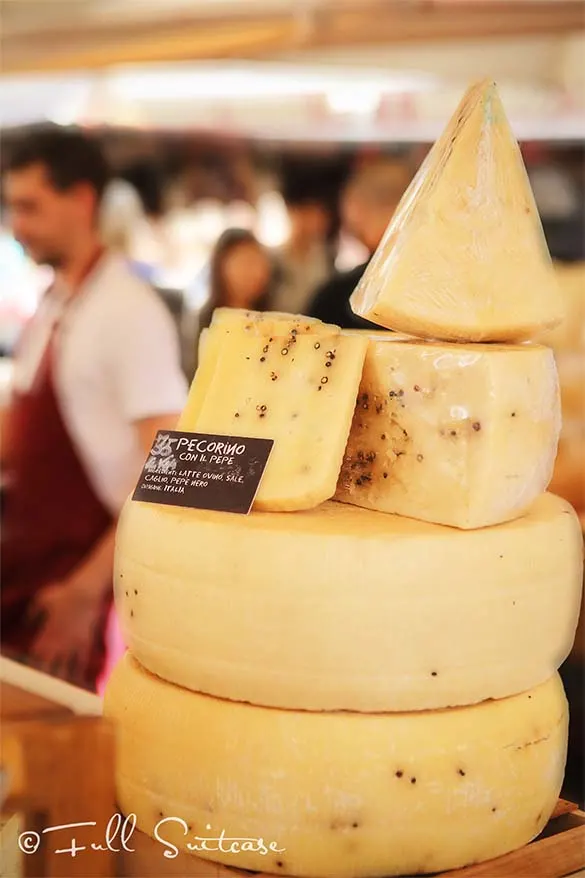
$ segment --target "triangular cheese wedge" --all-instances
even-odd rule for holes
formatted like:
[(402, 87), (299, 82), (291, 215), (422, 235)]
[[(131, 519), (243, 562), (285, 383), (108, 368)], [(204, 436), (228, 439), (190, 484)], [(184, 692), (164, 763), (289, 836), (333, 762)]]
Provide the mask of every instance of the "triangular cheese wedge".
[(493, 82), (485, 80), (469, 88), (442, 136), (435, 144), (404, 195), (382, 241), (350, 301), (355, 313), (380, 325), (423, 337), (460, 341), (523, 341), (563, 320), (563, 305), (522, 157)]

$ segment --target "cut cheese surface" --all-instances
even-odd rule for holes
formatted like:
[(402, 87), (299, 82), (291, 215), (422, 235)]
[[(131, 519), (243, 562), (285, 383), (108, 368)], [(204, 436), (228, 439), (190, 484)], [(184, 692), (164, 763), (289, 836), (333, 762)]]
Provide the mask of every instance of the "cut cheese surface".
[(268, 853), (196, 852), (200, 857), (267, 873), (316, 878), (351, 878), (432, 873), (486, 860), (526, 844), (543, 829), (557, 801), (564, 772), (567, 736), (567, 704), (557, 674), (539, 687), (511, 698), (461, 709), (415, 714), (315, 714), (238, 705), (183, 690), (146, 673), (128, 653), (113, 672), (105, 696), (105, 715), (117, 724), (116, 794), (123, 814), (136, 813), (138, 828), (163, 840), (179, 848), (198, 837), (262, 838)]
[(371, 338), (336, 498), (356, 505), (467, 529), (495, 524), (518, 517), (548, 486), (553, 470), (560, 427), (559, 389), (553, 351), (538, 345), (495, 345), (432, 343)]
[(338, 327), (324, 323), (318, 319), (300, 315), (274, 311), (262, 312), (224, 307), (220, 307), (214, 311), (211, 323), (211, 328), (234, 329), (244, 329), (247, 333), (261, 334), (267, 330), (277, 335), (289, 334), (292, 327), (300, 334), (323, 331), (324, 332), (338, 330)]
[(314, 318), (277, 312), (260, 312), (233, 308), (221, 307), (214, 310), (210, 326), (202, 330), (199, 340), (198, 353), (198, 367), (191, 386), (187, 403), (179, 422), (178, 429), (188, 431), (200, 412), (203, 400), (207, 393), (221, 351), (227, 336), (239, 338), (263, 338), (266, 334), (281, 335), (316, 333), (330, 335), (339, 333), (339, 327), (325, 324)]
[(289, 510), (312, 508), (334, 494), (355, 405), (368, 338), (328, 332), (324, 334), (301, 333), (289, 322), (289, 335), (276, 335), (276, 327), (266, 320), (251, 333), (237, 327), (214, 336), (211, 331), (206, 340), (202, 369), (207, 370), (207, 356), (214, 358), (213, 368), (204, 372), (206, 383), (204, 396), (195, 388), (178, 428), (194, 432), (273, 439), (274, 445), (254, 504), (256, 509)]
[(507, 120), (494, 83), (487, 80), (469, 88), (442, 136), (435, 144), (404, 195), (384, 237), (350, 301), (355, 313), (380, 325), (420, 336), (459, 341), (510, 341), (527, 339), (562, 322), (564, 307), (521, 154)]
[(332, 502), (295, 514), (255, 513), (245, 516), (130, 501), (122, 512), (117, 537), (115, 589), (117, 611), (126, 644), (147, 669), (181, 686), (231, 699), (286, 708), (372, 711), (429, 709), (504, 697), (541, 683), (558, 668), (571, 649), (579, 611), (582, 582), (582, 539), (577, 516), (566, 502), (552, 495), (541, 495), (526, 514), (512, 522), (480, 530), (464, 531)]

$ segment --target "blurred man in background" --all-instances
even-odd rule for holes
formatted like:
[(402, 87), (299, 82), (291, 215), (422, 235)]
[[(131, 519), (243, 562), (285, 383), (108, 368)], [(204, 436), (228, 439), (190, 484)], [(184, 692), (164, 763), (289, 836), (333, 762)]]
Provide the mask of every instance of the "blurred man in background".
[(28, 137), (11, 153), (3, 188), (15, 235), (36, 262), (52, 266), (56, 277), (19, 342), (11, 398), (2, 418), (2, 651), (87, 688), (94, 688), (105, 659), (104, 632), (112, 598), (112, 573), (115, 523), (122, 504), (132, 488), (157, 430), (173, 428), (186, 396), (185, 380), (180, 369), (178, 340), (170, 316), (155, 294), (131, 273), (122, 257), (105, 250), (98, 231), (100, 203), (109, 172), (97, 144), (79, 133), (55, 128)]
[[(356, 171), (349, 181), (342, 195), (341, 206), (342, 224), (346, 230), (364, 245), (371, 257), (375, 251), (401, 198), (411, 179), (411, 171), (407, 162), (398, 158), (382, 158), (374, 160)], [(373, 324), (356, 316), (351, 309), (349, 299), (368, 265), (369, 259), (350, 271), (339, 273), (319, 288), (308, 310), (309, 315), (345, 328), (372, 328)]]

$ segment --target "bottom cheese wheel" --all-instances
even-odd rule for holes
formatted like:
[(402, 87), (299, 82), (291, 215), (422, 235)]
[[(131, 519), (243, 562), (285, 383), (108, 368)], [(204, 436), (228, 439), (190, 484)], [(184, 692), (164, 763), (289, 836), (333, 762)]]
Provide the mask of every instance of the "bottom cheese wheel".
[(117, 794), (122, 813), (136, 815), (138, 828), (160, 841), (161, 855), (191, 843), (197, 856), (242, 868), (311, 878), (354, 878), (435, 872), (489, 859), (526, 844), (542, 830), (554, 808), (561, 787), (566, 754), (568, 710), (558, 674), (536, 688), (509, 698), (461, 708), (405, 714), (316, 713), (265, 708), (222, 700), (185, 690), (148, 673), (128, 652), (111, 675), (105, 696), (104, 713), (117, 724)]

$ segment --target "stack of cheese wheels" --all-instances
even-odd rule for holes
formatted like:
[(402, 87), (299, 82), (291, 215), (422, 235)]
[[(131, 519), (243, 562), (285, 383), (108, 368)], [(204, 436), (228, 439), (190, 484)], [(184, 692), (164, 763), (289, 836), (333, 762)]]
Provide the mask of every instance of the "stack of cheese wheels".
[(582, 549), (578, 520), (569, 503), (547, 492), (559, 433), (559, 393), (553, 353), (529, 338), (560, 321), (561, 305), (522, 161), (492, 83), (481, 83), (469, 92), (412, 184), (351, 303), (356, 311), (385, 327), (411, 334), (348, 332), (297, 316), (217, 311), (202, 348), (200, 364), (179, 428), (192, 432), (274, 439), (274, 447), (249, 516), (128, 501), (118, 529), (115, 599), (130, 650), (110, 678), (104, 710), (118, 725), (117, 799), (123, 812), (136, 814), (138, 827), (167, 844), (228, 865), (282, 875), (339, 878), (433, 873), (489, 859), (526, 844), (544, 828), (562, 786), (567, 740), (567, 704), (557, 671), (572, 646), (580, 602)]

